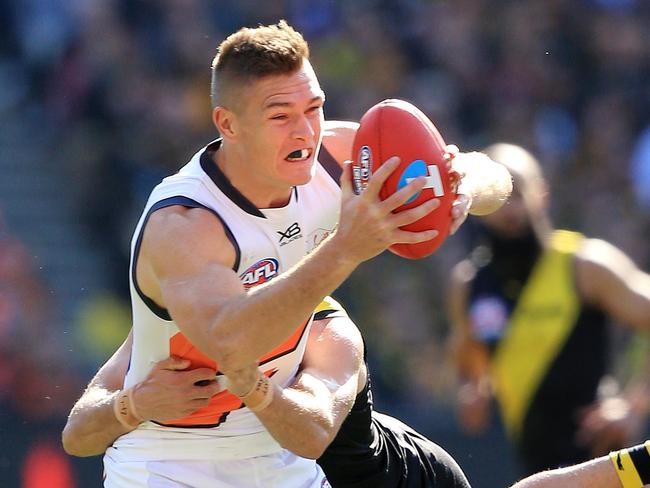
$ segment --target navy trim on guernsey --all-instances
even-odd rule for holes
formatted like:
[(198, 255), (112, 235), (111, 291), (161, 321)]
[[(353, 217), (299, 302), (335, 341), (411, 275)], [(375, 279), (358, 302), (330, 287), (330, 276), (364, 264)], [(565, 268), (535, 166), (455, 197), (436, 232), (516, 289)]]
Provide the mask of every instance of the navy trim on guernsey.
[(143, 293), (138, 284), (136, 276), (136, 269), (144, 231), (149, 218), (157, 210), (171, 206), (177, 205), (192, 208), (201, 208), (207, 210), (216, 216), (223, 225), (226, 235), (235, 248), (236, 256), (235, 262), (232, 269), (236, 272), (239, 267), (241, 256), (241, 250), (232, 232), (224, 220), (215, 210), (205, 206), (187, 197), (181, 196), (176, 196), (164, 199), (152, 205), (145, 217), (135, 244), (132, 263), (131, 274), (134, 286), (139, 296), (151, 311), (160, 318), (167, 321), (171, 321), (172, 319), (167, 309), (161, 307), (150, 298)]
[(639, 477), (644, 485), (650, 484), (650, 456), (646, 448), (645, 444), (641, 444), (628, 449), (628, 452), (638, 473)]
[(340, 186), (340, 177), (342, 173), (342, 167), (335, 159), (322, 143), (320, 149), (318, 156), (318, 160), (322, 166), (334, 181), (338, 185)]
[(204, 171), (221, 191), (234, 203), (243, 210), (248, 213), (257, 217), (266, 218), (264, 214), (236, 188), (232, 184), (214, 161), (211, 156), (218, 150), (221, 145), (222, 140), (218, 139), (207, 145), (206, 150), (200, 155), (200, 165)]
[(314, 314), (314, 321), (321, 320), (329, 318), (342, 317), (346, 317), (347, 315), (344, 311), (338, 310), (329, 309), (327, 310), (323, 310), (319, 311)]

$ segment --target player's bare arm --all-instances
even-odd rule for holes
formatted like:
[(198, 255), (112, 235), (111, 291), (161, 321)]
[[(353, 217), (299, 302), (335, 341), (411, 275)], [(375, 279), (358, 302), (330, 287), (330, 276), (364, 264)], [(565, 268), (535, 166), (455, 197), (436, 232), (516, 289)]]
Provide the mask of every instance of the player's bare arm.
[(395, 166), (387, 163), (372, 176), (368, 190), (358, 197), (353, 191), (348, 167), (342, 178), (342, 206), (340, 223), (336, 231), (313, 252), (292, 269), (273, 280), (246, 293), (238, 277), (230, 267), (227, 249), (231, 246), (217, 218), (204, 209), (189, 209), (176, 206), (154, 212), (145, 228), (141, 253), (138, 263), (138, 280), (143, 291), (161, 306), (167, 308), (179, 327), (192, 343), (217, 362), (225, 374), (246, 367), (287, 338), (301, 322), (307, 319), (323, 297), (330, 293), (362, 262), (378, 254), (397, 241), (412, 243), (431, 240), (437, 231), (413, 232), (402, 231), (399, 227), (419, 219), (435, 208), (437, 202), (433, 201), (395, 215), (391, 212), (424, 186), (424, 179), (416, 179), (382, 203), (379, 198), (379, 189)]
[(335, 120), (334, 121), (326, 120), (323, 124), (323, 138), (322, 143), (331, 155), (338, 163), (342, 165), (344, 161), (352, 159), (352, 149), (355, 135), (359, 126), (358, 122), (341, 121)]
[[(600, 308), (613, 317), (618, 324), (628, 326), (647, 334), (650, 326), (650, 276), (637, 267), (633, 261), (620, 250), (608, 242), (597, 239), (586, 239), (578, 255), (576, 270), (579, 289), (586, 301)], [(579, 438), (590, 447), (593, 455), (601, 455), (609, 451), (612, 446), (637, 442), (650, 412), (649, 388), (650, 366), (647, 358), (644, 367), (623, 387), (621, 395), (600, 400), (581, 412)]]
[[(114, 403), (117, 395), (123, 387), (123, 380), (127, 370), (132, 347), (132, 337), (131, 333), (110, 359), (101, 367), (71, 411), (62, 435), (63, 447), (68, 454), (82, 457), (100, 455), (121, 435), (133, 430), (136, 426), (128, 427), (117, 421), (114, 410)], [(207, 405), (211, 397), (220, 389), (215, 380), (215, 371), (208, 368), (199, 368), (184, 372), (191, 362), (178, 358), (171, 357), (154, 364), (150, 372), (134, 389), (133, 399), (142, 420), (164, 421), (173, 418), (179, 418)]]
[[(274, 438), (285, 448), (303, 457), (316, 459), (321, 455), (334, 438), (354, 402), (361, 381), (366, 381), (362, 372), (363, 364), (363, 344), (360, 333), (354, 323), (347, 316), (315, 321), (312, 326), (300, 372), (289, 388), (282, 389), (277, 385), (271, 384), (275, 391), (270, 405), (256, 414)], [(242, 392), (251, 389), (251, 382), (246, 380), (238, 387)]]
[(70, 454), (80, 456), (89, 456), (101, 454), (115, 439), (129, 430), (116, 420), (113, 410), (113, 404), (114, 398), (121, 387), (123, 379), (127, 369), (132, 343), (132, 337), (130, 333), (125, 341), (105, 364), (101, 367), (71, 411), (62, 434), (62, 441), (65, 451)]
[[(328, 445), (350, 408), (357, 392), (365, 380), (365, 370), (362, 363), (362, 341), (358, 330), (347, 316), (314, 321), (308, 340), (307, 352), (300, 373), (289, 388), (279, 392), (270, 406), (259, 414), (268, 429), (286, 448), (304, 456), (313, 456)], [(113, 400), (120, 390), (131, 352), (132, 342), (130, 335), (119, 349), (102, 367), (72, 410), (63, 433), (63, 444), (67, 453), (77, 456), (91, 456), (101, 454), (121, 435), (134, 429), (120, 424), (114, 414)], [(214, 380), (215, 372), (207, 368), (184, 371), (190, 361), (174, 358), (168, 358), (155, 364), (145, 379), (135, 386), (134, 403), (143, 420), (164, 421), (173, 418), (179, 418), (207, 405), (208, 401), (220, 388)], [(250, 382), (245, 375), (233, 383), (243, 391), (250, 389)], [(252, 364), (250, 369), (257, 371), (256, 365)], [(295, 418), (296, 411), (302, 414)]]
[(587, 239), (577, 256), (578, 261), (577, 274), (579, 288), (587, 302), (597, 305), (619, 322), (645, 332), (650, 332), (650, 276), (637, 267), (635, 263), (619, 249), (605, 241), (597, 239)]
[(458, 393), (458, 417), (463, 428), (469, 432), (474, 433), (483, 431), (488, 425), (491, 413), (491, 384), (489, 378), (489, 358), (486, 348), (472, 337), (471, 328), (467, 311), (467, 305), (469, 286), (476, 273), (471, 262), (465, 260), (455, 266), (452, 272), (448, 297), (448, 316), (452, 325), (452, 332), (450, 342), (451, 361), (456, 370), (459, 384)]
[(510, 488), (554, 488), (558, 487), (569, 488), (591, 488), (595, 487), (604, 488), (619, 488), (623, 487), (610, 460), (606, 456), (574, 466), (548, 471), (533, 475), (515, 484)]

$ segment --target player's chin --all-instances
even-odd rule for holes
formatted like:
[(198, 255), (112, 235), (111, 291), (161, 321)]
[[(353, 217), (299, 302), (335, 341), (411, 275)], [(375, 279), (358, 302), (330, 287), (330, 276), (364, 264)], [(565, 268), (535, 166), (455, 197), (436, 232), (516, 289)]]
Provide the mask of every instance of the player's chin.
[(285, 161), (283, 166), (285, 178), (293, 186), (300, 186), (309, 183), (313, 177), (315, 170), (315, 165), (312, 157), (308, 160), (299, 162), (289, 162)]

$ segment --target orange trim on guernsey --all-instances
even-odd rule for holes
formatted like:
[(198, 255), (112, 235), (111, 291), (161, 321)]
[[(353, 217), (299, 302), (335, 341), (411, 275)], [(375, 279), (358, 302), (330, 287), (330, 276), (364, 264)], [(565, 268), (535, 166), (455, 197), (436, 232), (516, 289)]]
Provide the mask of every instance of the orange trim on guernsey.
[[(168, 426), (209, 427), (217, 426), (224, 421), (229, 412), (244, 407), (241, 400), (226, 389), (213, 397), (208, 405), (181, 419), (170, 420), (160, 424)], [(179, 332), (170, 338), (170, 355), (190, 360), (191, 364), (188, 369), (209, 368), (218, 371), (217, 363), (197, 349), (183, 334)], [(302, 338), (309, 321), (308, 319), (283, 343), (259, 359), (260, 365), (290, 353), (296, 349)], [(275, 372), (275, 368), (265, 372), (268, 377)]]

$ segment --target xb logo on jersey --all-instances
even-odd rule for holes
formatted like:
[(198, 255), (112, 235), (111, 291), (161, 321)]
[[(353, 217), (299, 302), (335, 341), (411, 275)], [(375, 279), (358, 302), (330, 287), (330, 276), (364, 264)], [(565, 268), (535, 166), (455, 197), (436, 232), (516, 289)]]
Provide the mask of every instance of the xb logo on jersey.
[(276, 231), (280, 236), (279, 245), (283, 246), (301, 237), (302, 237), (301, 230), (300, 226), (299, 226), (298, 222), (295, 222), (289, 226), (284, 232), (280, 231)]
[[(405, 186), (414, 179), (419, 176), (426, 176), (426, 181), (424, 189), (431, 188), (437, 198), (444, 195), (444, 189), (440, 173), (438, 166), (434, 164), (428, 165), (422, 160), (414, 160), (403, 172), (399, 180), (397, 187), (398, 190)], [(406, 203), (410, 203), (418, 197), (419, 193), (411, 197)]]
[(248, 289), (264, 283), (270, 280), (278, 274), (278, 261), (274, 258), (265, 258), (251, 265), (240, 277), (245, 288)]

